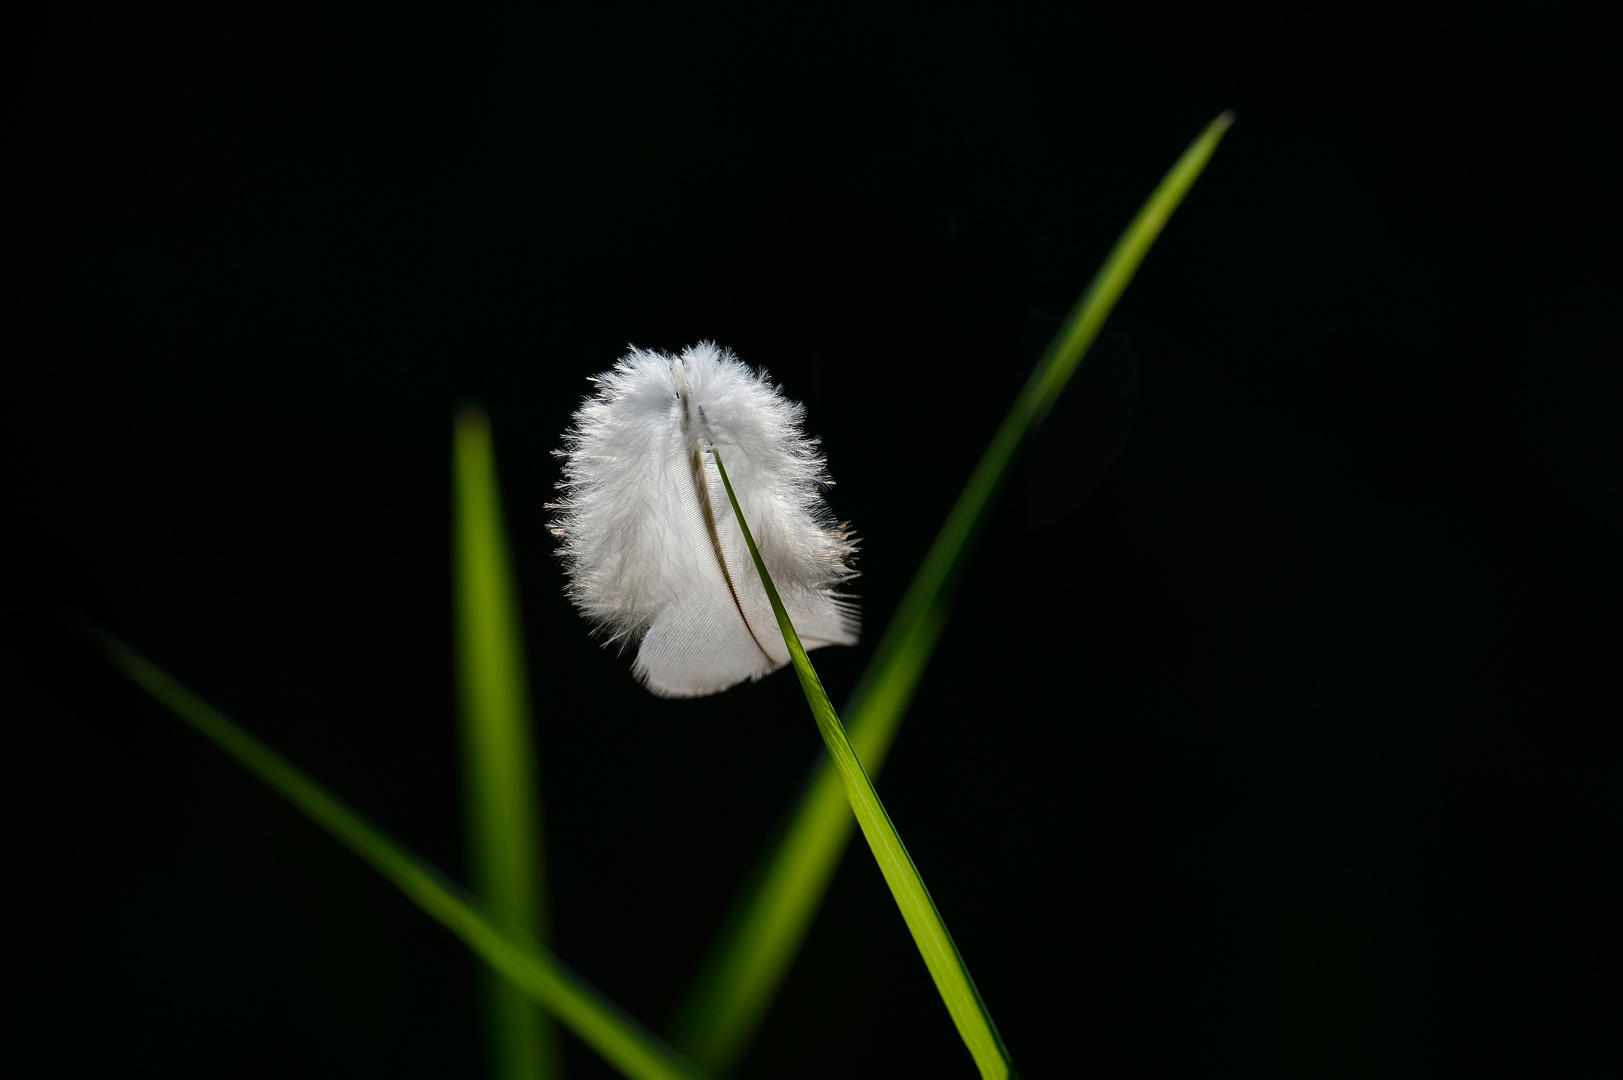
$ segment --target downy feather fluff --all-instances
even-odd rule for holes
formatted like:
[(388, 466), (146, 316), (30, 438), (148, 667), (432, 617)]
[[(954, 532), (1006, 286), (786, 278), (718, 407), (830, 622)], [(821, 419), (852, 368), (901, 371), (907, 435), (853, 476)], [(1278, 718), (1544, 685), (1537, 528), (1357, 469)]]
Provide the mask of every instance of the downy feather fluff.
[(821, 494), (830, 481), (816, 443), (800, 430), (805, 409), (725, 350), (705, 341), (676, 356), (633, 348), (611, 370), (590, 380), (598, 387), (574, 415), (558, 455), (563, 461), (559, 500), (548, 505), (574, 604), (608, 642), (639, 644), (632, 672), (652, 693), (667, 697), (703, 696), (764, 676), (788, 663), (788, 653), (716, 468), (712, 448), (718, 449), (767, 568), (805, 648), (856, 642), (859, 621), (855, 601), (835, 588), (856, 574), (849, 566), (857, 547), (846, 525), (835, 521)]

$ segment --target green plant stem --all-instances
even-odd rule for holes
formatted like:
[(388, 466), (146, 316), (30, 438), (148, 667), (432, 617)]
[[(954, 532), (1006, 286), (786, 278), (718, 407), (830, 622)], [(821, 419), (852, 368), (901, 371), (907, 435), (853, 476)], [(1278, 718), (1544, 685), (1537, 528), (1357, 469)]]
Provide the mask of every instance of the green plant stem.
[[(454, 424), (453, 590), (469, 882), (493, 912), (543, 945), (548, 942), (537, 774), (522, 634), (488, 420), (483, 410), (471, 407), (459, 411)], [(552, 1023), (525, 994), (492, 969), (481, 972), (492, 1076), (500, 1080), (542, 1080), (563, 1074)]]
[[(953, 588), (992, 499), (1025, 439), (1050, 409), (1163, 228), (1207, 164), (1235, 117), (1224, 111), (1191, 143), (1132, 219), (1045, 351), (967, 482), (919, 568), (845, 708), (851, 745), (872, 775), (880, 771), (947, 618)], [(850, 837), (852, 821), (836, 762), (822, 757), (814, 764), (799, 801), (743, 890), (670, 1028), (674, 1042), (708, 1071), (724, 1076), (735, 1065), (766, 1012), (803, 941)]]
[(1008, 1052), (939, 912), (854, 749), (802, 645), (760, 555), (719, 455), (712, 447), (713, 458), (782, 633), (794, 667), (853, 812), (954, 1023), (983, 1077), (998, 1080), (1012, 1076)]
[(442, 872), (386, 834), (291, 763), (180, 684), (135, 650), (99, 629), (87, 628), (88, 634), (120, 671), (271, 787), (384, 876), (429, 915), (455, 934), (478, 956), (549, 1012), (620, 1072), (636, 1080), (695, 1080), (703, 1075), (522, 931), (502, 923)]

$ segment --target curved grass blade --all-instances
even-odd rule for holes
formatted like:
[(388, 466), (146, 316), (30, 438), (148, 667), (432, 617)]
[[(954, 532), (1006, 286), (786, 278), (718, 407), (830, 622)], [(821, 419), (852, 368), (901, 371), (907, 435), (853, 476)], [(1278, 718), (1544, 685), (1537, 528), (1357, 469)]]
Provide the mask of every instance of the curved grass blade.
[[(482, 409), (465, 408), (454, 423), (454, 503), (453, 578), (468, 874), (472, 890), (498, 915), (542, 945), (548, 943), (537, 776), (523, 642), (488, 422)], [(493, 1078), (497, 1080), (540, 1080), (562, 1076), (555, 1031), (548, 1017), (519, 989), (489, 967), (480, 972)]]
[(799, 639), (766, 568), (735, 495), (719, 453), (714, 453), (714, 460), (789, 651), (796, 672), (852, 810), (955, 1025), (984, 1079), (1005, 1080), (1013, 1075), (1009, 1055), (947, 927), (859, 759)]
[(435, 867), (387, 835), (291, 763), (180, 684), (129, 646), (98, 629), (88, 628), (90, 636), (119, 670), (262, 780), (384, 876), (429, 915), (461, 939), (477, 955), (555, 1017), (621, 1073), (636, 1080), (698, 1080), (702, 1074), (527, 935), (505, 923)]
[[(1211, 122), (1162, 179), (1125, 230), (1048, 347), (979, 462), (922, 563), (846, 707), (851, 745), (872, 775), (879, 773), (946, 619), (953, 586), (985, 510), (1022, 443), (1050, 409), (1166, 223), (1195, 182), (1235, 117), (1226, 111)], [(840, 778), (829, 759), (818, 758), (797, 805), (750, 880), (705, 961), (672, 1026), (672, 1041), (705, 1069), (721, 1076), (733, 1068), (757, 1029), (801, 945), (849, 839), (852, 824)]]

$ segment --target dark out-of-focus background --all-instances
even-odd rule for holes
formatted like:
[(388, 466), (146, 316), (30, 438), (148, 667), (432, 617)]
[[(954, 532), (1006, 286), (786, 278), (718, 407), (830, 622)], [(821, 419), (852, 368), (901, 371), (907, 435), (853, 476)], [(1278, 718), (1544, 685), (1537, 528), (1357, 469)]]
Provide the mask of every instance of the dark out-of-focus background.
[[(529, 636), (557, 952), (632, 1012), (659, 1028), (821, 743), (789, 675), (692, 703), (652, 699), (568, 608), (545, 523), (560, 431), (588, 386), (624, 349), (721, 341), (804, 401), (837, 481), (831, 502), (860, 532), (865, 644), (815, 655), (836, 700), (848, 692), (958, 488), (1046, 341), (1140, 201), (1207, 120), (1230, 106), (1240, 117), (1004, 493), (880, 787), (1026, 1075), (1471, 1075), (1525, 1061), (1570, 1076), (1615, 1068), (1615, 1012), (1597, 983), (1602, 870), (1617, 851), (1614, 727), (1623, 618), (1623, 385), (1607, 51), (1597, 26), (1468, 14), (1377, 22), (1364, 13), (1252, 21), (1164, 5), (1107, 15), (1083, 5), (966, 16), (929, 8), (523, 11), (457, 18), (294, 13), (259, 7), (181, 15), (57, 6), (6, 17), (3, 470), (8, 545), (4, 643), (8, 1057), (28, 1076), (480, 1076), (474, 963), (461, 946), (340, 847), (52, 626), (60, 604), (89, 612), (432, 860), (460, 875), (462, 861), (449, 628), (449, 434), (454, 407), (481, 401), (493, 422)], [(853, 849), (741, 1076), (850, 1076), (969, 1076), (973, 1073), (867, 851)], [(608, 1075), (589, 1051), (570, 1046), (571, 1077)]]

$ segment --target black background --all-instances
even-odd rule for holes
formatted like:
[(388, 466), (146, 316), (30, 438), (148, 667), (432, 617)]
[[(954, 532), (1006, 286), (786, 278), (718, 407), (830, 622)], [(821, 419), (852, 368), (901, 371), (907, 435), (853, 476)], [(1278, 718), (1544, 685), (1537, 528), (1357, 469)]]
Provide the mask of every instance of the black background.
[[(662, 1027), (725, 909), (821, 745), (790, 675), (692, 703), (652, 699), (568, 608), (545, 523), (559, 435), (593, 375), (624, 350), (719, 340), (805, 402), (837, 483), (831, 502), (862, 536), (863, 645), (814, 657), (836, 701), (848, 692), (957, 490), (1048, 338), (1140, 201), (1205, 122), (1229, 106), (1240, 116), (1003, 494), (880, 787), (1024, 1073), (1060, 1075), (1472, 1075), (1514, 1063), (1579, 1074), (1617, 1065), (1596, 934), (1617, 833), (1608, 734), (1617, 719), (1623, 493), (1613, 118), (1601, 113), (1609, 54), (1596, 28), (1546, 15), (1534, 26), (1471, 11), (1383, 22), (1362, 13), (1267, 21), (1159, 5), (1108, 18), (1086, 6), (963, 16), (931, 9), (519, 12), (469, 19), (300, 14), (232, 5), (228, 15), (49, 8), (6, 33), (9, 295), (2, 402), (10, 577), (5, 623), (8, 977), (22, 993), (5, 1042), (32, 1075), (468, 1076), (483, 1070), (473, 959), (370, 870), (52, 626), (58, 605), (86, 610), (442, 867), (462, 870), (449, 608), (449, 432), (456, 405), (483, 402), (494, 426), (531, 652), (557, 952), (638, 1017)], [(848, 857), (742, 1076), (971, 1076), (972, 1070), (866, 850)], [(590, 1051), (570, 1045), (570, 1076), (607, 1075)]]

